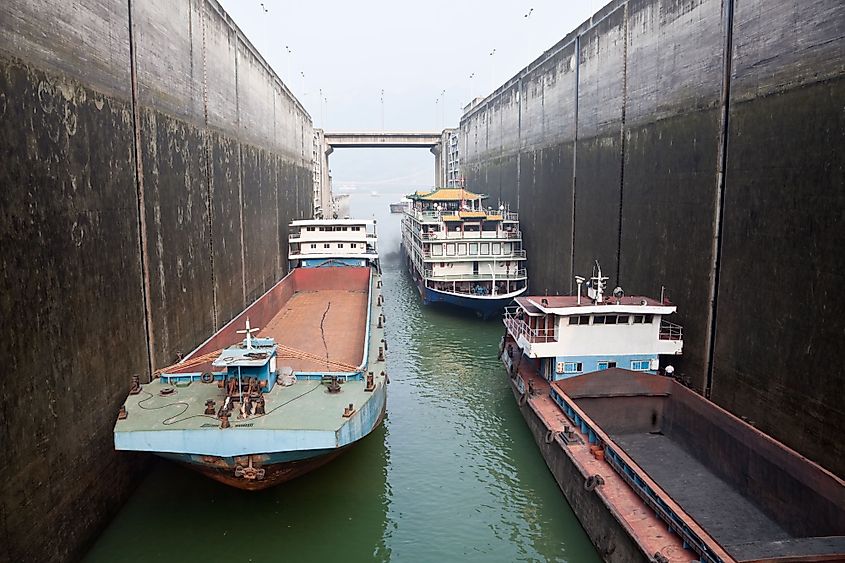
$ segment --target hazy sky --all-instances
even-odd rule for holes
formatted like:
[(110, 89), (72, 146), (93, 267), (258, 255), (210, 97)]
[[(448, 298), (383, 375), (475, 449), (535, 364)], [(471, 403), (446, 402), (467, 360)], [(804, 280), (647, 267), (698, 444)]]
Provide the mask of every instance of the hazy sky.
[[(534, 0), (502, 2), (448, 0), (404, 1), (371, 0), (335, 1), (274, 1), (234, 0), (220, 0), (222, 5), (311, 114), (314, 125), (332, 131), (382, 129), (382, 106), (385, 130), (437, 130), (458, 125), (462, 108), (474, 96), (486, 96), (590, 16), (606, 0)], [(338, 149), (329, 157), (335, 189), (356, 184), (360, 189), (403, 192), (433, 184), (433, 155), (422, 149)]]

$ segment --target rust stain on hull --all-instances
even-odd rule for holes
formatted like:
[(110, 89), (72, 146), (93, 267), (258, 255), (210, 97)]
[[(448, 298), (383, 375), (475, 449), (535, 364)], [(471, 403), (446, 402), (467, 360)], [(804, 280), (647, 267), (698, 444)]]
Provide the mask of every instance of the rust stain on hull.
[[(317, 469), (330, 462), (361, 441), (359, 440), (326, 454), (306, 459), (267, 465), (255, 464), (265, 471), (263, 479), (246, 479), (242, 477), (236, 477), (234, 468), (229, 466), (220, 458), (209, 458), (205, 460), (206, 464), (179, 463), (212, 479), (230, 486), (244, 490), (257, 491), (276, 486)], [(248, 458), (252, 457), (254, 463), (261, 459), (261, 453), (251, 456), (242, 456), (235, 458), (237, 462), (245, 466), (248, 462)], [(364, 439), (382, 424), (386, 411), (386, 403), (382, 409), (372, 431), (360, 439)]]

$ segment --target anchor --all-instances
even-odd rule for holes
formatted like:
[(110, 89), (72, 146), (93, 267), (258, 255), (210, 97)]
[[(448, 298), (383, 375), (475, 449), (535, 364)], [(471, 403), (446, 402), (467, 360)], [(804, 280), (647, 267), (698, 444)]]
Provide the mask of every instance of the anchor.
[(251, 456), (249, 456), (248, 466), (244, 467), (240, 465), (237, 465), (234, 472), (234, 476), (248, 480), (262, 480), (265, 475), (265, 469), (254, 467)]

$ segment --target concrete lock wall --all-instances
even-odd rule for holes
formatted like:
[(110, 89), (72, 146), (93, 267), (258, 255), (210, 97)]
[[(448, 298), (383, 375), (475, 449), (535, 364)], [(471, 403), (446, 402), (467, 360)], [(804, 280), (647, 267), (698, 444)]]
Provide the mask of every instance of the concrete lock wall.
[(0, 234), (4, 253), (0, 270), (0, 360), (5, 370), (0, 433), (0, 561), (76, 560), (128, 494), (147, 460), (113, 450), (112, 430), (116, 413), (128, 389), (129, 377), (169, 365), (234, 316), (284, 274), (288, 222), (311, 215), (311, 119), (215, 0), (154, 1), (121, 3), (6, 0), (0, 10)]
[(469, 187), (520, 208), (532, 294), (573, 292), (573, 275), (589, 275), (593, 259), (629, 294), (660, 295), (661, 285), (680, 310), (673, 320), (684, 326), (685, 356), (675, 363), (696, 389), (836, 473), (845, 475), (845, 445), (837, 438), (845, 427), (845, 414), (838, 402), (845, 393), (844, 369), (831, 355), (845, 331), (845, 300), (835, 294), (845, 278), (845, 229), (843, 225), (845, 162), (845, 58), (841, 30), (845, 5), (836, 0), (815, 0), (809, 3), (784, 0), (614, 0), (463, 116), (461, 121), (462, 167)]

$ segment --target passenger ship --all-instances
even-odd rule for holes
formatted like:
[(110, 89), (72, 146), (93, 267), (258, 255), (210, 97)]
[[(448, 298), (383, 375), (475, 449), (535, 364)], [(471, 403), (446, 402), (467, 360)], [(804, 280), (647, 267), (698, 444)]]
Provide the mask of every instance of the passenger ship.
[(338, 220), (309, 220), (292, 222), (289, 244), (290, 273), (180, 362), (157, 371), (152, 382), (143, 385), (135, 375), (114, 429), (115, 449), (150, 452), (177, 461), (214, 479), (241, 489), (256, 490), (279, 484), (323, 465), (372, 432), (383, 421), (386, 405), (386, 349), (380, 275), (374, 221)]
[(410, 272), (417, 284), (424, 303), (445, 303), (473, 311), (482, 318), (489, 318), (501, 312), (513, 299), (526, 291), (527, 277), (524, 263), (525, 257), (517, 215), (504, 206), (494, 209), (485, 208), (482, 202), (487, 197), (461, 188), (440, 188), (427, 193), (418, 193), (408, 196), (412, 203), (404, 213), (402, 227), (402, 247)]

